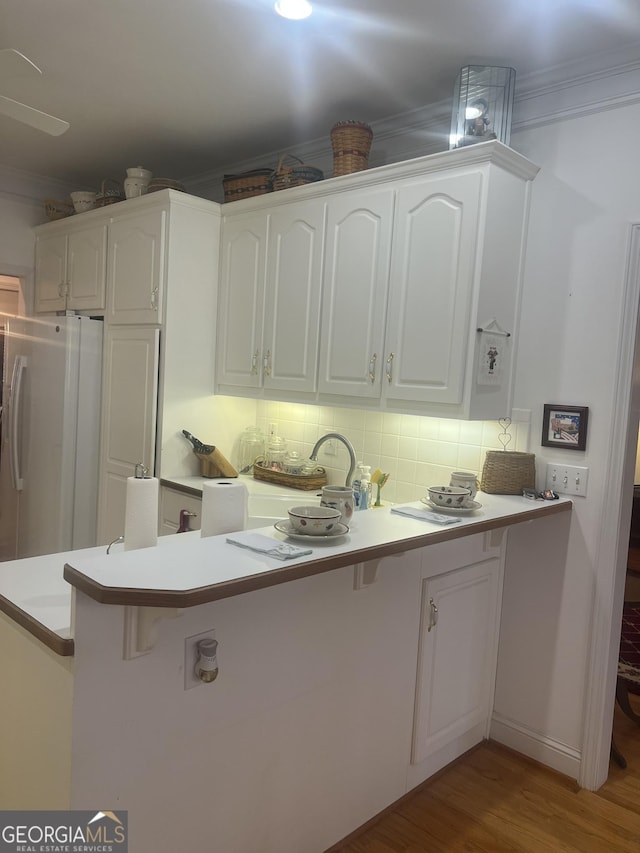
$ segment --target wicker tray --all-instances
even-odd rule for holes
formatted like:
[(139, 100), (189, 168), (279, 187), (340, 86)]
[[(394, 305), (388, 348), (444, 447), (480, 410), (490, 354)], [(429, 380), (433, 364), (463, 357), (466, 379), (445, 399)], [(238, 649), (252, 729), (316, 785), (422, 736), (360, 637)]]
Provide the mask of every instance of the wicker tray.
[(262, 480), (296, 489), (307, 490), (316, 490), (327, 484), (327, 477), (324, 468), (319, 467), (313, 475), (290, 474), (265, 468), (257, 462), (253, 465), (253, 477), (258, 480)]
[(490, 494), (517, 494), (521, 495), (524, 488), (535, 489), (535, 455), (530, 453), (502, 450), (504, 451), (487, 451), (481, 477), (481, 491)]
[(67, 200), (62, 200), (50, 198), (44, 199), (45, 212), (49, 220), (53, 221), (74, 215), (75, 211), (72, 202)]
[[(324, 176), (321, 170), (312, 166), (306, 165), (298, 158), (294, 155), (288, 154), (281, 157), (276, 170), (271, 174), (270, 181), (273, 192), (293, 187), (304, 185), (322, 180)], [(296, 165), (285, 165), (284, 161), (288, 157), (296, 161)]]

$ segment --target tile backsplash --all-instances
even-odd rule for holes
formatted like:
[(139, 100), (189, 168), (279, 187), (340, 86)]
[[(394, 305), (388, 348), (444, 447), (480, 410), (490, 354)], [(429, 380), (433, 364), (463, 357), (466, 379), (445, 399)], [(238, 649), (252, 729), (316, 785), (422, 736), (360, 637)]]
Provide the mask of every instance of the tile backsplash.
[[(497, 421), (467, 421), (288, 403), (261, 401), (257, 404), (257, 425), (267, 436), (270, 424), (275, 423), (279, 435), (286, 439), (288, 449), (297, 451), (307, 458), (317, 439), (329, 432), (342, 433), (354, 446), (357, 461), (389, 473), (390, 477), (383, 491), (383, 500), (394, 502), (413, 501), (423, 496), (428, 485), (448, 484), (451, 472), (455, 470), (469, 471), (480, 475), (487, 450), (502, 450), (499, 435), (504, 429)], [(325, 453), (326, 445), (320, 448), (317, 461), (326, 468), (329, 483), (336, 484), (344, 482), (349, 463), (346, 447), (336, 442), (336, 456)], [(530, 425), (527, 410), (518, 410), (520, 420), (514, 419), (508, 431), (511, 437), (507, 450), (528, 451)]]

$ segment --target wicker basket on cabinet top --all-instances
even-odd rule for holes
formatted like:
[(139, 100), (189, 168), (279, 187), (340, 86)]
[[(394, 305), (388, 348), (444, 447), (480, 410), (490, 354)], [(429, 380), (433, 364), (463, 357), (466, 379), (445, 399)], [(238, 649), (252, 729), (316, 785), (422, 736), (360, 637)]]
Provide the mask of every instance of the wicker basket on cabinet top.
[(365, 123), (357, 121), (340, 121), (333, 126), (330, 133), (334, 160), (333, 176), (344, 175), (367, 169), (370, 150), (373, 134), (371, 127)]
[(270, 180), (273, 170), (266, 168), (261, 168), (242, 173), (236, 174), (225, 175), (223, 179), (224, 197), (224, 202), (229, 202), (261, 195), (272, 191)]

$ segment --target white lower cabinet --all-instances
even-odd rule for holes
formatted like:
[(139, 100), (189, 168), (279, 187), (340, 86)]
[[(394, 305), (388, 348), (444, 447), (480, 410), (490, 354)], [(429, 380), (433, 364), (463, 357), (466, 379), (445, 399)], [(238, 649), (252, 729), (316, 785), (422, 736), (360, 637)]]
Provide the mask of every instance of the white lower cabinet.
[[(482, 740), (490, 717), (495, 673), (499, 613), (498, 600), (500, 585), (500, 558), (496, 556), (422, 581), (420, 635), (411, 764), (419, 764), (450, 745), (460, 743), (459, 755), (472, 745), (463, 739), (464, 734), (477, 728), (480, 733), (475, 742)], [(454, 752), (446, 755), (444, 764), (458, 756)]]

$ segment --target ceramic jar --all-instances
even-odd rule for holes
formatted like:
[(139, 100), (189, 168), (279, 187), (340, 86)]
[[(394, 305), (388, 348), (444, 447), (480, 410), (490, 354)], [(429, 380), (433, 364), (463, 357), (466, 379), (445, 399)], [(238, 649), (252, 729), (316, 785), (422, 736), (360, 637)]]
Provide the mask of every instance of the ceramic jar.
[(452, 472), (450, 479), (450, 486), (465, 488), (469, 489), (469, 497), (464, 503), (470, 507), (473, 503), (478, 490), (477, 478), (475, 474), (468, 472)]
[(332, 508), (340, 510), (341, 515), (339, 521), (349, 527), (354, 509), (354, 500), (353, 489), (348, 486), (339, 486), (327, 485), (322, 488), (320, 505), (326, 507)]
[(138, 167), (127, 168), (127, 177), (124, 182), (124, 187), (125, 195), (127, 199), (138, 197), (146, 193), (148, 187), (152, 177), (152, 173), (148, 170)]

